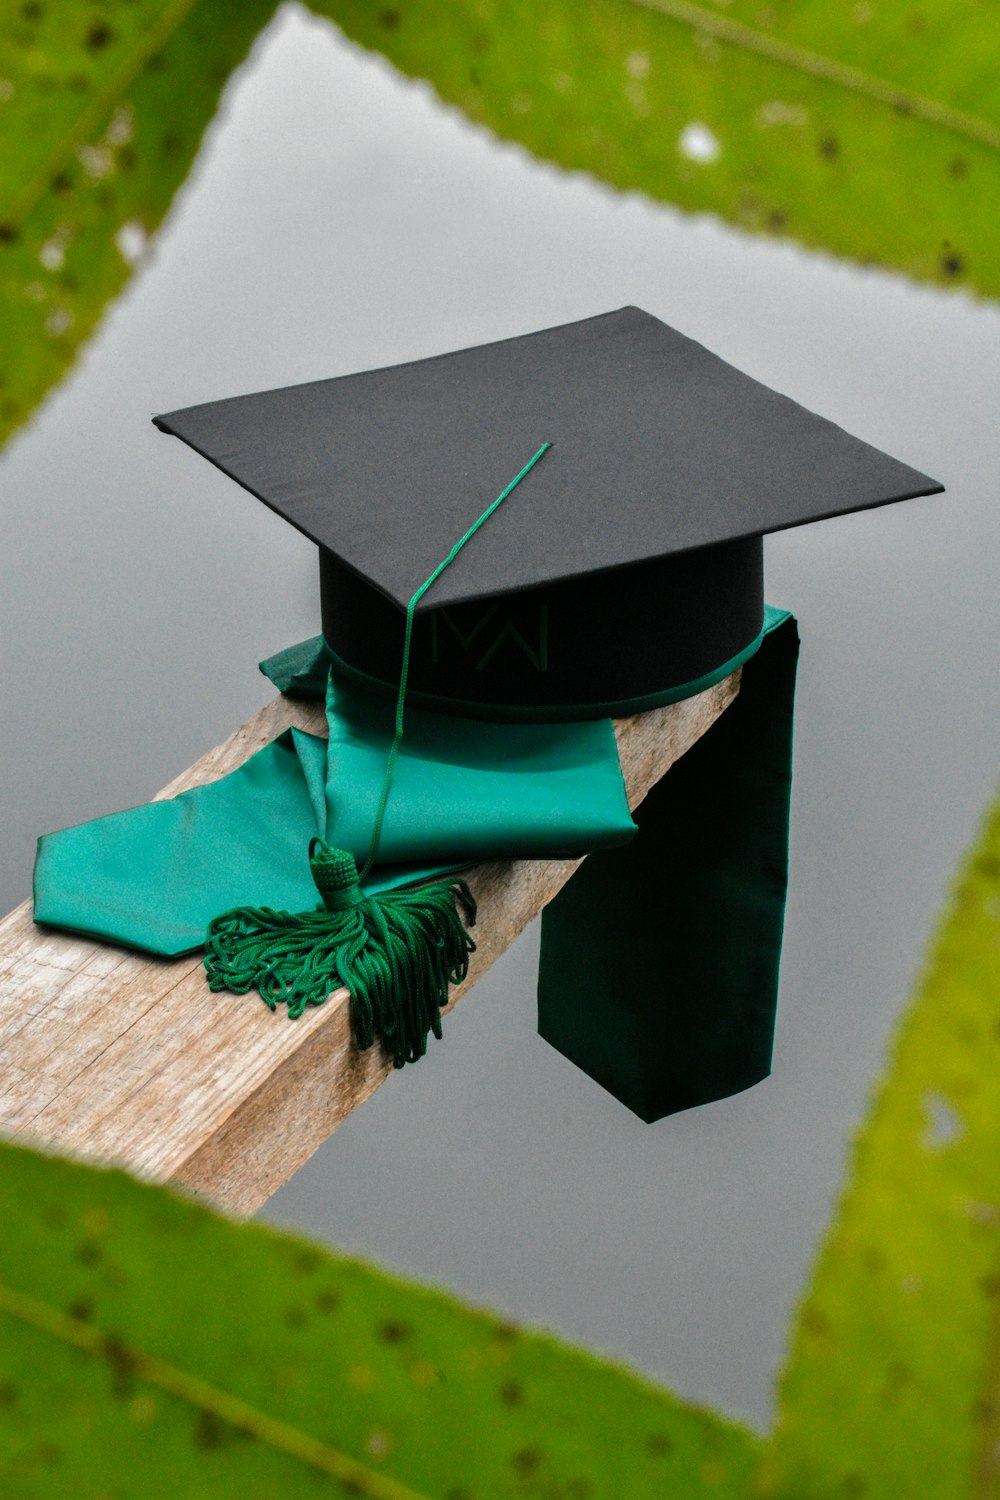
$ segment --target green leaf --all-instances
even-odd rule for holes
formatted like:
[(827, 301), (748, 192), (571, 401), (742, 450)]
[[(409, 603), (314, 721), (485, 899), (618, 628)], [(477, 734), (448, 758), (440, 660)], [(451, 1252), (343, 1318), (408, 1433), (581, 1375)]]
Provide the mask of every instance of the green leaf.
[(784, 236), (860, 261), (996, 296), (1000, 291), (1000, 29), (1000, 7), (965, 0), (859, 0), (840, 6), (825, 0), (720, 0), (702, 5), (682, 0), (387, 0), (310, 0), (313, 9), (332, 18), (355, 40), (388, 56), (403, 72), (429, 79), (442, 97), (502, 136), (519, 141), (539, 156), (691, 210), (708, 210), (745, 229)]
[(759, 1494), (786, 1497), (932, 1497), (936, 1500), (993, 1496), (1000, 1492), (1000, 802), (965, 865), (919, 988), (897, 1036), (891, 1068), (857, 1141), (850, 1181), (800, 1312), (790, 1361), (783, 1379), (779, 1422)]
[(63, 374), (111, 300), (124, 285), (189, 170), (205, 128), (215, 113), (223, 84), (273, 10), (275, 0), (168, 0), (119, 0), (115, 3), (81, 3), (77, 0), (0, 0), (0, 305), (0, 443), (25, 419), (44, 394)]
[(128, 1178), (0, 1146), (0, 1494), (9, 1499), (177, 1496), (219, 1499), (354, 1493), (389, 1500), (495, 1500), (528, 1495), (561, 1500), (637, 1500), (641, 1497), (744, 1497), (758, 1449), (748, 1433), (645, 1383), (627, 1371), (365, 1266), (257, 1225), (237, 1226), (180, 1197)]

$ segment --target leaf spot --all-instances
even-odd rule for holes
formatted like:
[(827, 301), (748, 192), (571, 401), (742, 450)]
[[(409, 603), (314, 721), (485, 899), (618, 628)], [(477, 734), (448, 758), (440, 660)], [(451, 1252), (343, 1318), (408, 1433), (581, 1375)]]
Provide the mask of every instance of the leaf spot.
[(678, 139), (677, 148), (681, 155), (694, 162), (701, 164), (710, 164), (716, 161), (721, 154), (722, 148), (718, 139), (707, 125), (697, 121), (686, 124)]
[(90, 50), (95, 51), (100, 50), (109, 45), (115, 38), (115, 33), (112, 27), (103, 22), (95, 22), (87, 31), (84, 41), (85, 46)]
[(979, 1200), (967, 1200), (964, 1205), (964, 1211), (976, 1224), (988, 1227), (994, 1227), (1000, 1220), (1000, 1210), (995, 1204)]
[(375, 1430), (368, 1437), (365, 1445), (368, 1453), (375, 1459), (385, 1459), (392, 1450), (392, 1442), (389, 1434), (382, 1430)]
[(141, 260), (148, 244), (148, 236), (145, 227), (139, 220), (134, 219), (127, 221), (120, 226), (114, 237), (114, 242), (121, 256), (129, 266), (134, 266)]
[(403, 1343), (412, 1336), (412, 1329), (410, 1325), (400, 1320), (387, 1320), (378, 1327), (377, 1335), (382, 1343), (392, 1345)]
[(964, 1122), (959, 1114), (945, 1097), (936, 1093), (928, 1093), (924, 1095), (923, 1104), (926, 1120), (926, 1127), (923, 1144), (925, 1150), (943, 1150), (954, 1144), (964, 1134)]
[(375, 1372), (371, 1366), (366, 1364), (358, 1364), (351, 1368), (348, 1378), (351, 1385), (357, 1390), (366, 1391), (372, 1389), (376, 1381)]
[(777, 99), (772, 99), (759, 106), (755, 113), (754, 122), (759, 127), (765, 127), (785, 125), (800, 128), (808, 123), (808, 112), (800, 105), (793, 105)]
[(541, 1465), (544, 1456), (541, 1450), (536, 1447), (528, 1446), (517, 1451), (512, 1458), (512, 1464), (523, 1477), (534, 1474)]
[(53, 272), (61, 269), (65, 260), (65, 247), (56, 236), (41, 245), (38, 257), (40, 262), (46, 270)]
[(510, 1407), (520, 1405), (524, 1399), (524, 1388), (516, 1381), (510, 1380), (501, 1385), (499, 1393), (501, 1402), (506, 1406)]
[(648, 52), (642, 51), (631, 51), (625, 61), (626, 71), (631, 79), (641, 81), (648, 77), (651, 69), (651, 60)]
[(128, 144), (132, 141), (134, 134), (134, 116), (132, 108), (129, 104), (124, 104), (115, 109), (105, 133), (105, 140), (110, 146), (120, 147)]
[(831, 1328), (829, 1319), (826, 1314), (812, 1304), (807, 1304), (802, 1308), (801, 1317), (801, 1323), (804, 1330), (815, 1337), (825, 1337), (830, 1334)]
[(112, 173), (115, 165), (113, 152), (110, 147), (104, 144), (91, 144), (78, 147), (77, 155), (87, 175), (95, 181), (104, 179)]
[(225, 1424), (217, 1414), (208, 1410), (201, 1410), (198, 1415), (193, 1440), (196, 1447), (205, 1451), (213, 1451), (222, 1447), (225, 1439)]

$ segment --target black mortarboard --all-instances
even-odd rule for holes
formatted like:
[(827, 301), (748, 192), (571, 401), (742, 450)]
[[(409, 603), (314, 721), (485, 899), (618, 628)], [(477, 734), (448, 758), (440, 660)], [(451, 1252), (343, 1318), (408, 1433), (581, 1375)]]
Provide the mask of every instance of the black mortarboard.
[(639, 308), (627, 308), (541, 332), (393, 367), (203, 404), (155, 418), (157, 426), (180, 437), (317, 543), (320, 549), (323, 628), (329, 650), (349, 667), (394, 687), (399, 676), (404, 606), (464, 531), (544, 441), (554, 445), (525, 484), (499, 510), (418, 604), (409, 679), (412, 697), (451, 701), (475, 712), (607, 713), (661, 700), (734, 659), (762, 630), (762, 536), (769, 532), (940, 490), (943, 486), (765, 386)]

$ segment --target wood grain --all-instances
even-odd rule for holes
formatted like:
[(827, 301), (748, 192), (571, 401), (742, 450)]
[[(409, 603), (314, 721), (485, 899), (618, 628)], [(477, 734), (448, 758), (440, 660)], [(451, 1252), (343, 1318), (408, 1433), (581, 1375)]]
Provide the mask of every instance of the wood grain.
[[(123, 1165), (136, 1174), (182, 1186), (238, 1216), (251, 1215), (394, 1070), (379, 1046), (360, 1053), (350, 1035), (348, 993), (342, 989), (294, 1023), (270, 1011), (253, 996), (212, 995), (199, 956), (164, 961), (35, 927), (29, 901), (0, 922), (0, 1134), (65, 1154)], [(452, 993), (450, 1010), (569, 878), (579, 861), (499, 861), (479, 866), (467, 877), (479, 904), (478, 945), (466, 983)], [(683, 702), (615, 722), (629, 804), (634, 808), (670, 766), (702, 736), (738, 693), (739, 672), (709, 690)], [(220, 778), (293, 723), (318, 734), (326, 730), (321, 706), (278, 698), (162, 790), (162, 797)]]

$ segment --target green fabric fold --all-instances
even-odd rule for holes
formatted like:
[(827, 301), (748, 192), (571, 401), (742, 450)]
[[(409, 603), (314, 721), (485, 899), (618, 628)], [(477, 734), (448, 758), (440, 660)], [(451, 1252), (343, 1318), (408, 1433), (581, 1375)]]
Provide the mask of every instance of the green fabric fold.
[[(35, 920), (169, 957), (201, 948), (211, 918), (234, 906), (253, 905), (298, 911), (316, 906), (316, 894), (308, 867), (308, 846), (314, 835), (351, 852), (360, 865), (370, 842), (373, 816), (393, 732), (392, 708), (331, 679), (327, 701), (328, 740), (291, 728), (229, 775), (210, 785), (41, 837), (34, 867)], [(377, 865), (364, 886), (369, 894), (452, 872), (482, 859), (577, 854), (626, 842), (634, 835), (610, 720), (554, 725), (487, 724), (411, 710), (396, 767)]]

